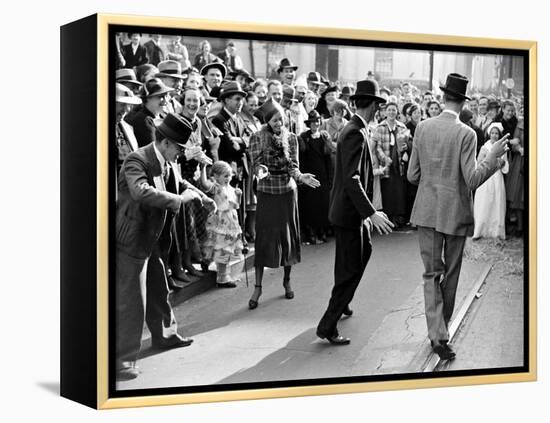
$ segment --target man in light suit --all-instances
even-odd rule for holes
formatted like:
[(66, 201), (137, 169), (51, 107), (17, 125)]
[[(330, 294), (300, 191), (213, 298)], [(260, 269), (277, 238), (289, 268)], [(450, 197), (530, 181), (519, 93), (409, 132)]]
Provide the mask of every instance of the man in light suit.
[(334, 178), (329, 207), (329, 220), (334, 226), (336, 245), (334, 277), (334, 286), (328, 306), (318, 325), (316, 333), (319, 338), (326, 339), (333, 345), (347, 345), (351, 340), (338, 334), (337, 323), (342, 314), (350, 316), (352, 312), (349, 306), (369, 260), (372, 250), (370, 232), (372, 224), (381, 234), (391, 232), (392, 225), (385, 214), (377, 211), (372, 204), (373, 182), (373, 171), (367, 139), (367, 125), (374, 117), (379, 103), (385, 103), (384, 99), (378, 96), (378, 83), (373, 80), (365, 80), (357, 82), (357, 91), (350, 99), (356, 103), (357, 111), (344, 128), (338, 137)]
[(139, 372), (135, 364), (141, 345), (144, 319), (151, 333), (153, 349), (165, 349), (182, 347), (192, 344), (191, 339), (181, 337), (177, 332), (177, 326), (168, 297), (168, 290), (163, 259), (170, 248), (172, 220), (183, 204), (193, 200), (202, 201), (203, 205), (215, 210), (215, 203), (179, 176), (173, 163), (183, 151), (192, 129), (187, 122), (173, 114), (169, 114), (158, 127), (155, 141), (129, 154), (122, 167), (118, 181), (118, 196), (116, 214), (116, 320), (116, 365), (118, 380), (128, 380), (137, 377)]
[(507, 151), (507, 136), (496, 142), (484, 161), (476, 164), (476, 135), (473, 129), (460, 122), (459, 115), (467, 99), (466, 92), (468, 78), (453, 72), (447, 76), (446, 85), (440, 87), (444, 94), (445, 110), (437, 117), (421, 122), (416, 128), (407, 176), (410, 182), (419, 185), (410, 221), (418, 227), (420, 251), (425, 270), (423, 275), (425, 304), (428, 334), (433, 349), (443, 360), (453, 359), (456, 355), (449, 343), (448, 325), (453, 312), (465, 241), (467, 236), (472, 236), (474, 227), (472, 192), (491, 176), (504, 163), (500, 157)]

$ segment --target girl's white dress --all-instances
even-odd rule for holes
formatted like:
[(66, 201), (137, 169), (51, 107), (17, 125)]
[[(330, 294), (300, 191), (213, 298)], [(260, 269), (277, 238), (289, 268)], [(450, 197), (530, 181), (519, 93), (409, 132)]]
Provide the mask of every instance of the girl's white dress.
[[(501, 157), (506, 160), (503, 167), (497, 171), (476, 190), (474, 200), (474, 239), (484, 237), (505, 239), (505, 223), (506, 201), (506, 193), (503, 174), (507, 173), (509, 168), (508, 161), (505, 154)], [(489, 139), (482, 147), (478, 157), (478, 161), (483, 160), (493, 147), (492, 143)]]

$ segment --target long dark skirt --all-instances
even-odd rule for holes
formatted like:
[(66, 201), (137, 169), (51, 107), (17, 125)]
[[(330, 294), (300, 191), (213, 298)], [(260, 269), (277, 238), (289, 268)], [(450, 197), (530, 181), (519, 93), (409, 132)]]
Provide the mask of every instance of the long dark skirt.
[(255, 266), (274, 268), (293, 265), (300, 262), (301, 258), (299, 216), (297, 202), (297, 189), (281, 194), (270, 194), (258, 191), (257, 200), (255, 252)]
[(405, 216), (407, 211), (407, 198), (406, 185), (405, 181), (401, 175), (392, 169), (389, 178), (385, 178), (381, 179), (381, 189), (383, 208), (385, 213), (390, 216)]

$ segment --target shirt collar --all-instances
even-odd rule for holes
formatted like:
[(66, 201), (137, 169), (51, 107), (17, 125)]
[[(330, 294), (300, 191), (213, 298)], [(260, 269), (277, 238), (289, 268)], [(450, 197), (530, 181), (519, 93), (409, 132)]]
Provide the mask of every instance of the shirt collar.
[(166, 165), (166, 161), (158, 149), (156, 144), (154, 141), (153, 144), (154, 149), (157, 159), (159, 162), (162, 173), (164, 173), (164, 170)]
[(231, 113), (225, 106), (224, 108), (223, 108), (228, 115), (233, 119), (234, 119), (236, 115)]
[(454, 111), (449, 109), (444, 109), (442, 113), (449, 113), (453, 115), (458, 118), (459, 114), (458, 113)]

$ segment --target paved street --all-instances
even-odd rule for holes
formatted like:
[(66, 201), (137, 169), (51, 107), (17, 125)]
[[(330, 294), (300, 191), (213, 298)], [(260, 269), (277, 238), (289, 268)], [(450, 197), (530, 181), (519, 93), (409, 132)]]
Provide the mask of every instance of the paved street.
[[(128, 389), (302, 379), (379, 374), (419, 372), (424, 362), (427, 346), (421, 276), (422, 268), (418, 250), (416, 232), (404, 233), (397, 232), (385, 237), (374, 236), (374, 252), (352, 304), (354, 316), (340, 320), (339, 331), (353, 340), (349, 346), (335, 347), (315, 337), (315, 328), (326, 306), (332, 286), (334, 240), (324, 245), (303, 247), (302, 263), (293, 269), (292, 282), (296, 297), (292, 300), (285, 299), (282, 284), (282, 269), (265, 269), (263, 294), (258, 308), (252, 311), (248, 310), (247, 303), (253, 289), (253, 272), (249, 272), (249, 288), (243, 283), (238, 288), (231, 290), (212, 289), (177, 306), (175, 310), (181, 334), (194, 338), (194, 343), (189, 347), (152, 355), (146, 340), (143, 356), (138, 363), (143, 373), (135, 380), (118, 384), (118, 389)], [(487, 264), (469, 259), (464, 262), (457, 300), (457, 310)]]

